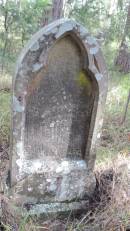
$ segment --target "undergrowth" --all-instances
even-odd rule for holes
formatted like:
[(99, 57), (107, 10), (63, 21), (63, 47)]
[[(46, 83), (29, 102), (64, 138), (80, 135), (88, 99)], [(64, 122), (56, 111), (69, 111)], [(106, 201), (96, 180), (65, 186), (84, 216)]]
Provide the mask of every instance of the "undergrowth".
[(12, 80), (12, 76), (9, 74), (5, 73), (1, 74), (0, 72), (0, 91), (4, 90), (5, 91), (10, 91), (11, 90)]
[(0, 146), (6, 144), (10, 143), (9, 142), (10, 130), (10, 117), (11, 113), (10, 104), (11, 99), (10, 92), (8, 92), (4, 90), (0, 91)]

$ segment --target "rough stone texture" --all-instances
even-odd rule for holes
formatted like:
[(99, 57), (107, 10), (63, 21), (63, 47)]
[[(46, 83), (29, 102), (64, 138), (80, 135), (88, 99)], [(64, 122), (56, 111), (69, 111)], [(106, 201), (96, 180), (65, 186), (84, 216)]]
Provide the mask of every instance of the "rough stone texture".
[[(52, 218), (53, 220), (53, 225), (52, 227), (48, 227), (48, 230), (61, 230), (63, 229), (57, 229), (57, 227), (54, 229), (54, 220), (56, 221), (57, 218), (64, 219), (67, 215), (70, 218), (82, 212), (86, 212), (86, 208), (88, 205), (88, 201), (82, 200), (84, 201), (70, 202), (69, 204), (65, 203), (56, 203), (44, 204), (44, 206), (41, 204), (29, 205), (25, 207), (19, 207), (15, 205), (15, 201), (13, 204), (12, 201), (13, 200), (9, 200), (6, 199), (2, 200), (2, 211), (3, 209), (2, 217), (2, 223), (4, 224), (8, 224), (10, 228), (11, 231), (16, 231), (23, 230), (25, 231), (30, 230), (34, 230), (36, 226), (36, 230), (44, 230), (45, 228), (44, 222), (47, 220), (51, 221)], [(43, 225), (41, 225), (41, 220), (42, 222)]]
[(73, 209), (78, 209), (78, 205), (75, 206), (75, 201), (79, 201), (79, 208), (81, 209), (82, 201), (93, 192), (95, 185), (95, 178), (92, 171), (94, 166), (96, 146), (100, 137), (100, 133), (103, 120), (102, 116), (107, 90), (107, 73), (103, 57), (98, 44), (96, 40), (90, 36), (86, 29), (73, 20), (60, 19), (45, 27), (35, 34), (22, 52), (17, 64), (16, 73), (13, 84), (13, 107), (12, 134), (10, 166), (10, 172), (11, 174), (9, 194), (18, 202), (17, 206), (30, 203), (38, 209), (38, 203), (42, 212), (48, 211), (46, 205), (50, 206), (50, 211), (53, 203), (54, 208), (57, 208), (57, 202), (61, 206), (63, 210), (70, 206)]

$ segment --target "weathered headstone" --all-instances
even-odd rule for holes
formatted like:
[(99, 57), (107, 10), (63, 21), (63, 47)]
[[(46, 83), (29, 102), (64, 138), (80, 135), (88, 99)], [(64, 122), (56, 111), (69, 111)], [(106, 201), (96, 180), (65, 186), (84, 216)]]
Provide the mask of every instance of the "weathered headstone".
[(107, 89), (107, 73), (103, 57), (96, 39), (90, 36), (86, 29), (74, 21), (64, 19), (60, 19), (45, 27), (33, 36), (26, 47), (22, 52), (17, 65), (16, 75), (13, 82), (13, 101), (12, 124), (12, 135), (10, 163), (10, 187), (9, 192), (11, 204), (19, 208), (24, 207), (24, 211), (28, 209), (31, 214), (39, 214), (84, 209), (87, 196), (91, 195), (95, 187), (95, 178), (93, 172), (96, 145), (100, 137), (100, 131), (102, 124), (102, 111), (104, 107)]

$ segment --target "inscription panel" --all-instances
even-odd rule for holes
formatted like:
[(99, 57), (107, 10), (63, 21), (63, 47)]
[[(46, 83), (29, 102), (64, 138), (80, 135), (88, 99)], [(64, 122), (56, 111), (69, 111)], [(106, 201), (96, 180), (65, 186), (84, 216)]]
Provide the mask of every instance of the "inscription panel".
[(91, 115), (94, 99), (92, 91), (92, 83), (90, 79), (83, 70), (83, 57), (79, 45), (68, 35), (58, 41), (51, 49), (48, 56), (47, 66), (42, 72), (33, 79), (29, 86), (29, 89), (27, 97), (25, 131), (25, 151), (28, 159), (36, 158), (37, 157), (42, 158), (49, 155), (52, 159), (69, 157), (74, 159), (83, 158), (85, 154), (89, 129)]

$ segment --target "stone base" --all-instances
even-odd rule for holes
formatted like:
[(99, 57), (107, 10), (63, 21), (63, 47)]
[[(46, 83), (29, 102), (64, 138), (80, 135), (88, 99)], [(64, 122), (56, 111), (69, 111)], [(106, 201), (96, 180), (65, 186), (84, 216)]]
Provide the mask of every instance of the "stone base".
[(77, 213), (77, 212), (86, 210), (86, 209), (88, 202), (87, 200), (83, 200), (83, 201), (66, 203), (58, 203), (42, 204), (38, 204), (32, 205), (29, 211), (28, 211), (30, 215), (38, 215), (36, 216), (43, 215), (49, 215), (49, 214), (51, 215), (56, 214), (54, 215), (58, 214), (56, 215), (62, 214), (66, 214), (66, 215), (72, 212), (73, 213)]
[(60, 161), (56, 160), (51, 160), (50, 158), (46, 158), (44, 161), (40, 160), (35, 160), (26, 162), (26, 165), (23, 170), (25, 175), (15, 184), (9, 189), (9, 193), (12, 197), (15, 203), (19, 201), (18, 206), (26, 203), (33, 204), (42, 204), (66, 202), (68, 203), (72, 201), (79, 201), (83, 200), (88, 196), (92, 195), (95, 188), (96, 184), (95, 176), (93, 172), (89, 170), (85, 160), (75, 160), (61, 159)]
[[(22, 208), (19, 207), (14, 205), (11, 200), (7, 199), (6, 200), (4, 199), (1, 204), (2, 204), (2, 223), (5, 225), (10, 227), (12, 231), (18, 231), (21, 226), (27, 224), (30, 218), (36, 219), (37, 223), (41, 221), (42, 218), (42, 221), (50, 218), (50, 219), (59, 217), (75, 215), (87, 210), (88, 201), (86, 200), (78, 201), (67, 203), (55, 203), (43, 204), (27, 205)], [(23, 228), (23, 230), (26, 230), (24, 227)]]
[[(96, 184), (96, 180), (93, 172), (88, 170), (85, 160), (62, 160), (58, 162), (57, 160), (50, 161), (47, 157), (46, 160), (42, 162), (34, 160), (30, 165), (24, 166), (28, 174), (18, 182), (6, 191), (7, 198), (2, 200), (2, 222), (5, 224), (15, 228), (14, 231), (19, 230), (22, 221), (27, 221), (29, 217), (36, 218), (37, 223), (45, 218), (52, 217), (70, 216), (87, 210), (88, 204), (88, 197), (93, 193)], [(35, 168), (38, 166), (38, 169)]]

